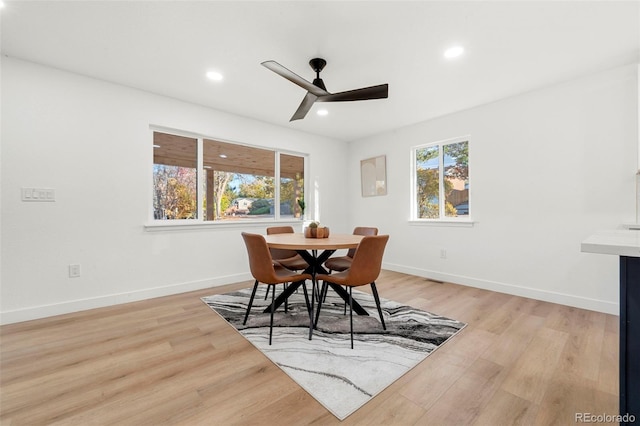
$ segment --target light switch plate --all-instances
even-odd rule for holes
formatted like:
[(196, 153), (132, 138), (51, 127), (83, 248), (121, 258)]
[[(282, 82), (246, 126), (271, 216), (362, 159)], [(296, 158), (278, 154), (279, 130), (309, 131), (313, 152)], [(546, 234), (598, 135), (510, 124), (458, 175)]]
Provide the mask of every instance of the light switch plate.
[(22, 201), (37, 202), (55, 202), (55, 189), (49, 188), (21, 188), (21, 197)]

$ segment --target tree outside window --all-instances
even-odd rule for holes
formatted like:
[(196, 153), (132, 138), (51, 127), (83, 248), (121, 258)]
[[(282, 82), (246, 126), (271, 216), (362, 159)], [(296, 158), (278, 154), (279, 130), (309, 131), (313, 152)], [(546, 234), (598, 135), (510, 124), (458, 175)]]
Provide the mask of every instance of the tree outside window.
[(466, 139), (427, 145), (415, 148), (413, 153), (415, 161), (415, 208), (414, 213), (416, 219), (437, 219), (461, 217), (469, 217), (469, 160), (468, 149), (469, 143)]
[[(153, 198), (154, 220), (194, 219), (200, 221), (220, 221), (289, 218), (302, 217), (300, 202), (304, 200), (304, 156), (209, 139), (186, 137), (154, 131)], [(275, 185), (279, 176), (279, 186)]]

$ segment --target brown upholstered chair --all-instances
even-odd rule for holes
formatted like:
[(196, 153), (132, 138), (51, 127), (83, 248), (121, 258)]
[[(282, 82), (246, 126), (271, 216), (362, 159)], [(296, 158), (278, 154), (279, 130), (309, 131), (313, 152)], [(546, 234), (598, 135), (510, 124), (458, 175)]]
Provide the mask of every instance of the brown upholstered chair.
[[(351, 248), (345, 256), (338, 256), (330, 258), (323, 265), (328, 269), (330, 273), (333, 271), (341, 272), (347, 270), (351, 265), (356, 248)], [(378, 228), (372, 227), (356, 227), (353, 231), (353, 235), (361, 235), (365, 236), (376, 235), (378, 234)], [(347, 305), (345, 301), (344, 311), (346, 315)]]
[[(304, 270), (309, 266), (307, 262), (294, 250), (280, 249), (270, 249), (273, 260), (278, 264), (293, 271)], [(268, 227), (266, 230), (268, 235), (288, 233), (294, 233), (293, 227), (289, 226), (279, 226), (275, 227)]]
[[(345, 256), (338, 256), (330, 258), (323, 265), (330, 271), (336, 271), (340, 272), (344, 271), (350, 267), (356, 250), (355, 248), (351, 248)], [(358, 235), (369, 236), (378, 234), (378, 229), (374, 227), (356, 227), (353, 231), (353, 235)]]
[[(291, 282), (298, 282), (312, 279), (311, 274), (301, 273), (296, 273), (278, 265), (274, 265), (267, 243), (262, 235), (243, 232), (242, 234), (247, 250), (251, 273), (255, 280), (253, 289), (243, 323), (246, 324), (253, 302), (259, 282), (268, 285), (272, 292), (272, 299), (270, 317), (269, 343), (271, 346), (273, 326), (273, 319), (275, 307), (275, 285)], [(306, 285), (302, 284), (307, 308), (311, 316), (311, 310)]]
[(355, 287), (370, 284), (382, 325), (383, 329), (386, 329), (375, 282), (380, 273), (382, 260), (385, 247), (389, 238), (388, 234), (379, 236), (365, 236), (358, 246), (354, 255), (350, 268), (342, 272), (331, 274), (319, 274), (315, 277), (317, 281), (324, 281), (320, 299), (317, 308), (317, 312), (315, 321), (317, 325), (323, 298), (326, 294), (328, 285), (326, 283), (331, 283), (348, 287), (350, 312), (351, 347), (353, 350), (353, 304), (352, 289)]
[[(296, 271), (305, 270), (309, 265), (295, 250), (279, 249), (270, 249), (271, 255), (274, 263), (292, 271)], [(268, 235), (275, 234), (294, 233), (293, 227), (289, 226), (278, 226), (274, 227), (268, 227), (266, 230)], [(265, 301), (268, 296), (270, 290), (269, 286), (265, 295)], [(287, 284), (283, 283), (286, 289)]]

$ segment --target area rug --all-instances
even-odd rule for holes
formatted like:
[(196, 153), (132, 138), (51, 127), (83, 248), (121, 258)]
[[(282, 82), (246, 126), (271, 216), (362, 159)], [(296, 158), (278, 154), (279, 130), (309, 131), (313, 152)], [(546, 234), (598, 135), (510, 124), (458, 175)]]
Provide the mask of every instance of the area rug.
[[(370, 315), (353, 315), (354, 339), (354, 350), (350, 347), (349, 314), (344, 315), (344, 301), (334, 292), (329, 290), (326, 300), (322, 305), (321, 314), (312, 340), (308, 340), (309, 317), (306, 309), (302, 288), (289, 298), (288, 312), (284, 313), (284, 304), (275, 312), (272, 345), (268, 344), (270, 314), (262, 312), (271, 302), (271, 295), (265, 300), (266, 286), (260, 284), (247, 324), (242, 324), (252, 289), (248, 288), (229, 293), (204, 297), (203, 301), (237, 330), (251, 343), (287, 374), (337, 418), (343, 420), (423, 360), (435, 350), (465, 327), (464, 323), (427, 312), (393, 301), (381, 298), (381, 305), (387, 330), (383, 330), (372, 294), (353, 290), (353, 296)], [(278, 286), (278, 294), (283, 286)]]

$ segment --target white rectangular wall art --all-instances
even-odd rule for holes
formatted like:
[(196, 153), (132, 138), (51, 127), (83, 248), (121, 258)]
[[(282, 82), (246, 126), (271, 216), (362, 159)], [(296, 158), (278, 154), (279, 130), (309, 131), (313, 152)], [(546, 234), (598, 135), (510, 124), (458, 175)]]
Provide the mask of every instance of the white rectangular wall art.
[(382, 155), (377, 157), (361, 160), (361, 174), (362, 196), (365, 197), (387, 195), (386, 180), (386, 156)]

